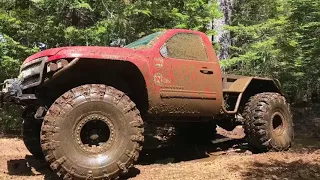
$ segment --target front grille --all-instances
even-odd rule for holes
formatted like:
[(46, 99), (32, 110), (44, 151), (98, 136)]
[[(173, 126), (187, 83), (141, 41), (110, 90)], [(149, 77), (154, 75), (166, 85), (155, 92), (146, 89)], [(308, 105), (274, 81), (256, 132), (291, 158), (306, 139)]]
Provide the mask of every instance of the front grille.
[(36, 75), (31, 76), (27, 78), (23, 79), (22, 83), (22, 87), (23, 85), (24, 87), (29, 85), (32, 84), (36, 83), (40, 81), (40, 74), (36, 74)]
[(43, 58), (39, 58), (34, 60), (33, 60), (22, 65), (20, 72), (33, 68), (38, 66), (42, 66), (41, 65)]
[(39, 85), (41, 83), (42, 79), (43, 72), (44, 66), (47, 61), (47, 57), (43, 57), (32, 61), (25, 64), (21, 67), (20, 76), (22, 83), (21, 82), (22, 88), (23, 89), (25, 89)]
[(24, 71), (34, 68), (42, 66), (41, 65), (41, 61), (37, 62), (35, 62), (35, 63), (25, 67), (20, 71)]

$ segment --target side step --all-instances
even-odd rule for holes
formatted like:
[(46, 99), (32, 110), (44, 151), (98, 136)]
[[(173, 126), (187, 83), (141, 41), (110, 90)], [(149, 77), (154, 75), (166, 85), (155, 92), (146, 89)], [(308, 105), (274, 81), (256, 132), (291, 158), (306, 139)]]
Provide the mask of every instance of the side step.
[(225, 138), (214, 140), (212, 140), (213, 145), (214, 144), (223, 142), (235, 139), (243, 139), (246, 135), (244, 131), (244, 130), (243, 126), (240, 125), (235, 127), (232, 131), (228, 131), (225, 129), (224, 129), (217, 125), (216, 128), (216, 130), (217, 134), (218, 134), (222, 136), (227, 137)]

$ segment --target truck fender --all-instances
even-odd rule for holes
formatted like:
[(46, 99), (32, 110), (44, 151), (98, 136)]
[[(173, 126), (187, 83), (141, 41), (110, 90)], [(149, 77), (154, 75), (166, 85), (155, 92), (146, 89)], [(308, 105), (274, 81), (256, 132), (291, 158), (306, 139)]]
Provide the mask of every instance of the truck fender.
[(283, 94), (282, 90), (281, 89), (280, 82), (276, 79), (263, 78), (253, 77), (242, 77), (244, 78), (240, 78), (233, 82), (224, 92), (244, 93), (248, 90), (251, 90), (251, 88), (254, 88), (256, 89), (251, 91), (258, 91), (260, 90), (255, 88), (259, 88), (263, 88), (264, 91), (279, 92), (277, 93)]
[(222, 109), (224, 113), (229, 114), (233, 114), (237, 113), (241, 103), (243, 103), (253, 95), (263, 92), (276, 92), (282, 95), (284, 95), (281, 89), (280, 83), (278, 80), (274, 79), (265, 78), (253, 77), (247, 77), (235, 76), (232, 78), (224, 77), (223, 81), (224, 83), (224, 89), (223, 91), (224, 95), (229, 94), (237, 94), (237, 98), (233, 110), (227, 110), (226, 107), (225, 101), (223, 101)]
[[(99, 68), (99, 72), (105, 73), (100, 77), (107, 77), (108, 73), (108, 62), (114, 65), (121, 65), (122, 68), (127, 70), (124, 71), (133, 73), (131, 77), (137, 81), (128, 80), (128, 75), (123, 77), (119, 74), (121, 77), (110, 79), (106, 78), (102, 78), (99, 82), (105, 82), (113, 85), (117, 88), (129, 94), (130, 98), (135, 101), (139, 109), (143, 112), (147, 111), (149, 106), (149, 102), (152, 101), (152, 97), (154, 97), (152, 89), (153, 87), (150, 81), (150, 74), (149, 70), (148, 65), (145, 61), (138, 59), (123, 60), (117, 59), (105, 59), (87, 58), (83, 58), (75, 57), (77, 58), (64, 57), (64, 59), (59, 59), (54, 61), (50, 61), (47, 65), (47, 69), (45, 70), (50, 76), (44, 82), (45, 87), (53, 87), (55, 82), (61, 82), (61, 79), (65, 79), (65, 77), (69, 77), (69, 72), (80, 66), (85, 67), (91, 63), (95, 63), (102, 64), (106, 63), (105, 66)], [(114, 69), (121, 69), (118, 66)], [(67, 85), (71, 87), (72, 82), (71, 84)], [(93, 71), (90, 68), (89, 71)], [(78, 71), (75, 72), (79, 73)], [(112, 68), (112, 66), (109, 67)]]

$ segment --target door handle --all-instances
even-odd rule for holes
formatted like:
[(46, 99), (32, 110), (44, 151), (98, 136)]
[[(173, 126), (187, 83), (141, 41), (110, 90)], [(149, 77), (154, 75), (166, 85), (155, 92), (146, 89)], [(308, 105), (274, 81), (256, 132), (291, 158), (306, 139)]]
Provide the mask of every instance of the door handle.
[(204, 74), (212, 75), (213, 73), (213, 71), (208, 69), (201, 69), (200, 72)]

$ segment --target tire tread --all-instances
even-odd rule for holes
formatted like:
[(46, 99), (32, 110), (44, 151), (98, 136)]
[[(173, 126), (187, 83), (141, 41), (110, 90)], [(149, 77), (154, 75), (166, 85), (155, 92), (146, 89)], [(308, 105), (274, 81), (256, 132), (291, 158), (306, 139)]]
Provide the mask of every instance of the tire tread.
[[(55, 144), (59, 142), (53, 142), (52, 137), (54, 133), (59, 133), (59, 129), (55, 128), (54, 122), (56, 118), (62, 117), (64, 113), (64, 108), (68, 107), (74, 107), (74, 101), (78, 96), (83, 96), (87, 99), (99, 99), (103, 100), (106, 95), (113, 96), (115, 105), (122, 103), (126, 105), (123, 113), (127, 116), (132, 116), (132, 121), (128, 123), (131, 129), (130, 130), (133, 134), (130, 139), (133, 144), (132, 150), (129, 157), (125, 152), (123, 156), (127, 157), (125, 162), (117, 162), (118, 166), (117, 170), (113, 172), (105, 172), (105, 176), (108, 178), (118, 178), (120, 174), (127, 172), (130, 167), (136, 162), (139, 156), (139, 152), (142, 148), (142, 144), (144, 140), (143, 135), (144, 130), (143, 127), (143, 122), (140, 113), (135, 104), (126, 94), (112, 87), (100, 84), (91, 84), (77, 87), (65, 93), (55, 101), (49, 109), (44, 119), (43, 124), (43, 128), (41, 132), (41, 139), (43, 151), (46, 156), (47, 161), (51, 164), (50, 168), (56, 171), (59, 177), (63, 177), (65, 179), (69, 179), (73, 177), (79, 177), (83, 176), (79, 174), (75, 174), (75, 171), (71, 172), (70, 170), (63, 168), (62, 164), (65, 163), (61, 159), (57, 160), (54, 154), (54, 151), (57, 146)], [(91, 173), (85, 172), (91, 178), (101, 178), (99, 177), (94, 177)]]
[(290, 105), (286, 101), (285, 97), (277, 93), (268, 92), (264, 93), (261, 93), (251, 97), (245, 106), (243, 116), (246, 120), (246, 126), (245, 130), (250, 144), (258, 149), (263, 152), (268, 151), (281, 151), (289, 149), (290, 145), (283, 147), (276, 146), (276, 145), (271, 143), (271, 139), (268, 137), (267, 128), (267, 122), (264, 117), (272, 107), (273, 104), (283, 104), (288, 109), (290, 116), (290, 126), (293, 126), (292, 121), (292, 115), (290, 109)]

